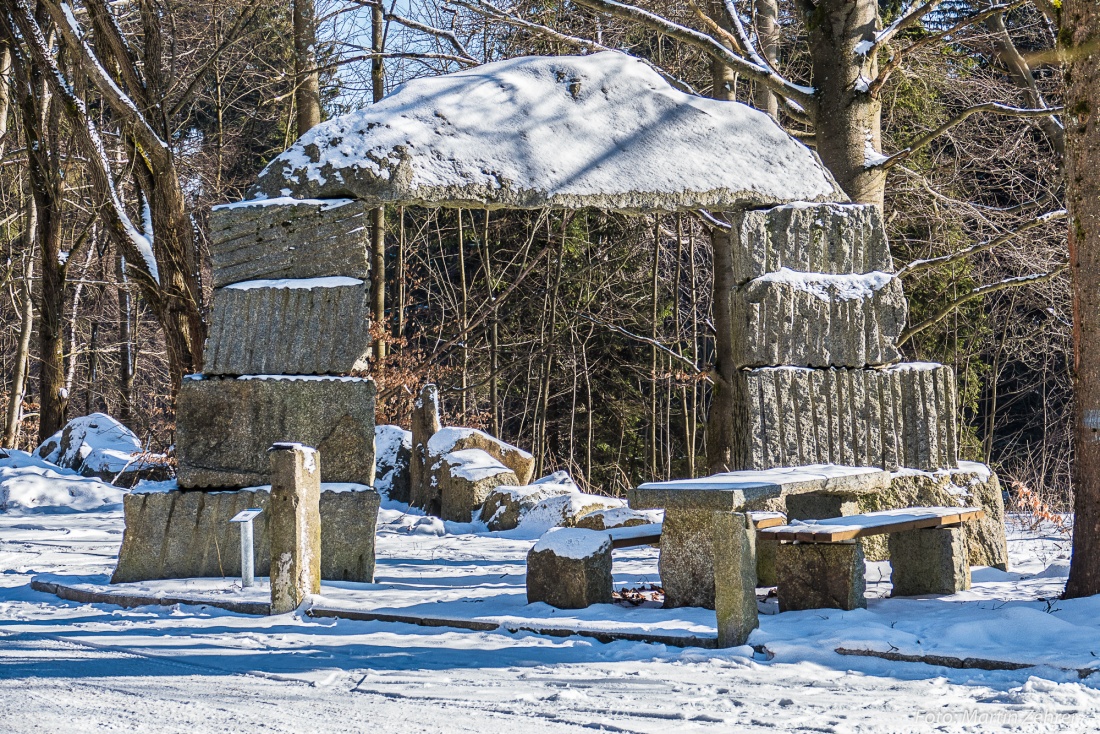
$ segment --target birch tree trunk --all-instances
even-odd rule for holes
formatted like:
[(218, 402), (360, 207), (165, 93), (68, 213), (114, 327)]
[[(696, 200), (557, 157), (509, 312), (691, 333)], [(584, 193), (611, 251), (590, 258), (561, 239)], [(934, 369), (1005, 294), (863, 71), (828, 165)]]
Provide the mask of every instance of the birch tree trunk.
[[(380, 325), (385, 323), (385, 286), (386, 282), (385, 251), (385, 208), (379, 205), (372, 213), (371, 241), (372, 263), (372, 317), (375, 323)], [(371, 67), (372, 93), (374, 102), (380, 101), (384, 96), (384, 72), (382, 55), (384, 43), (384, 18), (381, 6), (374, 6), (371, 11), (372, 25), (372, 58)], [(378, 362), (384, 359), (386, 354), (386, 342), (382, 336), (383, 332), (380, 328), (374, 346), (374, 358)], [(381, 365), (377, 363), (376, 368), (380, 369)], [(466, 399), (464, 393), (463, 397), (464, 405)]]
[(19, 430), (22, 418), (22, 403), (25, 396), (34, 318), (32, 286), (34, 256), (33, 235), (35, 215), (33, 200), (28, 199), (27, 228), (24, 240), (24, 272), (20, 290), (21, 298), (21, 316), (20, 333), (17, 352), (15, 358), (15, 367), (10, 389), (3, 437), (0, 445), (9, 448), (17, 448)]
[(315, 0), (293, 0), (294, 61), (295, 65), (295, 97), (297, 132), (299, 137), (321, 122), (320, 92), (315, 50), (316, 38)]

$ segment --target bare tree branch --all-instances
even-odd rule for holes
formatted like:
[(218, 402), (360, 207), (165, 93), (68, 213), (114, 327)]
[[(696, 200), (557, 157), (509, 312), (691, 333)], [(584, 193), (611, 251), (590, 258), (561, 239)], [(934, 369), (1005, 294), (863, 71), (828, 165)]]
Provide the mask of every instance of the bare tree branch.
[(930, 143), (937, 138), (963, 122), (970, 117), (978, 113), (989, 112), (1009, 116), (1029, 118), (1044, 117), (1062, 111), (1062, 107), (1042, 108), (1020, 108), (995, 102), (988, 102), (967, 108), (950, 120), (944, 123), (932, 131), (915, 139), (900, 151), (868, 165), (868, 169), (889, 169), (901, 162)]
[(1067, 269), (1068, 265), (1062, 265), (1049, 272), (1010, 278), (994, 283), (977, 287), (956, 298), (938, 310), (931, 316), (919, 323), (906, 328), (898, 338), (897, 345), (901, 346), (915, 335), (940, 322), (962, 305), (968, 302), (992, 293), (1016, 287), (1036, 284), (1052, 280)]

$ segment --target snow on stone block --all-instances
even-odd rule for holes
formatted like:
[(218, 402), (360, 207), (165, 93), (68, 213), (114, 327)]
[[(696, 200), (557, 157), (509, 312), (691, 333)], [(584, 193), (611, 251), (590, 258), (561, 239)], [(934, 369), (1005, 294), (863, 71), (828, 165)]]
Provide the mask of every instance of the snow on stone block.
[(438, 476), (441, 489), (441, 517), (445, 520), (465, 523), (470, 522), (474, 513), (479, 512), (491, 492), (502, 485), (515, 486), (519, 484), (515, 473), (487, 452), (480, 449), (472, 448), (444, 453), (439, 462)]
[(375, 443), (376, 471), (375, 488), (389, 499), (397, 502), (406, 503), (410, 502), (410, 465), (412, 453), (412, 433), (394, 425), (383, 425), (375, 427)]
[(429, 438), (427, 445), (427, 463), (430, 468), (435, 464), (438, 458), (450, 452), (468, 449), (479, 449), (486, 452), (515, 473), (519, 484), (524, 485), (531, 483), (534, 467), (534, 457), (529, 453), (477, 429), (457, 427), (443, 427)]
[(534, 552), (550, 551), (560, 558), (582, 559), (600, 553), (611, 546), (610, 536), (604, 533), (577, 528), (556, 528), (549, 531), (540, 538), (533, 547)]
[(287, 197), (276, 198), (213, 207), (210, 216), (210, 248), (213, 267), (213, 284), (216, 289), (233, 283), (261, 278), (310, 278), (339, 275), (366, 279), (370, 271), (365, 244), (367, 233), (366, 210), (362, 204), (350, 199), (298, 200)]
[(25, 514), (36, 513), (63, 513), (106, 510), (120, 505), (127, 493), (122, 489), (95, 479), (80, 476), (77, 472), (54, 465), (37, 456), (15, 449), (2, 449), (0, 453), (0, 512)]
[(594, 531), (570, 528), (549, 531), (536, 544), (527, 555), (527, 598), (529, 603), (543, 602), (558, 608), (577, 609), (601, 603), (609, 603), (612, 597), (611, 540), (607, 534)]
[(813, 153), (781, 129), (771, 118), (742, 104), (702, 98), (676, 91), (646, 63), (616, 51), (581, 56), (521, 57), (448, 74), (409, 81), (380, 102), (316, 126), (267, 166), (260, 176), (256, 195), (314, 197), (354, 195), (369, 202), (523, 208), (598, 208), (625, 211), (727, 209), (800, 200), (819, 201), (847, 199)]
[(534, 505), (521, 519), (519, 526), (524, 535), (541, 533), (553, 527), (573, 527), (584, 516), (598, 510), (624, 507), (625, 503), (618, 499), (580, 493), (567, 493), (543, 499)]
[(893, 266), (882, 219), (877, 207), (870, 205), (829, 203), (823, 204), (796, 203), (764, 210), (752, 210), (739, 213), (733, 217), (734, 255), (735, 280), (740, 283), (785, 268), (802, 273), (859, 274), (881, 271), (890, 272)]
[(103, 413), (94, 413), (71, 420), (59, 431), (45, 441), (36, 449), (35, 454), (46, 461), (66, 469), (71, 469), (85, 476), (92, 476), (111, 481), (121, 474), (118, 483), (123, 486), (131, 485), (141, 478), (163, 478), (170, 475), (167, 466), (157, 459), (164, 458), (156, 455), (142, 456), (142, 445), (137, 436), (120, 422)]
[(204, 372), (211, 375), (288, 374), (345, 374), (366, 368), (370, 350), (368, 288), (363, 281), (352, 278), (328, 278), (300, 281), (255, 281), (215, 290), (211, 324), (206, 346)]
[(810, 367), (861, 367), (891, 363), (901, 358), (895, 344), (904, 327), (907, 315), (907, 304), (900, 279), (883, 272), (855, 275), (834, 275), (798, 273), (785, 269), (751, 280), (735, 290), (735, 313), (743, 313), (747, 321), (743, 339), (738, 341), (738, 367), (753, 367), (787, 365)]

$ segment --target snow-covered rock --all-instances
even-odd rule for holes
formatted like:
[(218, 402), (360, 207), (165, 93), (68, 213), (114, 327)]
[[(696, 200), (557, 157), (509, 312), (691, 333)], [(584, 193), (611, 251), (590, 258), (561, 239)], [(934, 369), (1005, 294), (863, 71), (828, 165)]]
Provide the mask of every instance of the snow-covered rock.
[(446, 452), (440, 460), (437, 475), (441, 485), (441, 517), (452, 522), (470, 522), (474, 514), (479, 512), (486, 499), (492, 491), (503, 485), (515, 486), (519, 483), (514, 472), (487, 452), (476, 448)]
[(534, 468), (534, 457), (529, 453), (477, 429), (461, 427), (443, 427), (431, 436), (427, 444), (427, 461), (430, 471), (434, 470), (439, 458), (449, 453), (470, 449), (478, 449), (485, 452), (515, 473), (519, 485), (530, 483)]
[(394, 425), (380, 425), (375, 427), (375, 450), (376, 470), (375, 489), (389, 499), (397, 502), (408, 503), (410, 498), (410, 465), (412, 453), (412, 433)]
[(634, 527), (659, 523), (663, 522), (664, 510), (635, 510), (628, 507), (616, 507), (608, 509), (601, 509), (587, 514), (579, 518), (576, 523), (576, 527), (597, 530), (609, 530), (617, 528)]
[(166, 465), (159, 461), (159, 456), (143, 455), (141, 442), (133, 432), (114, 418), (102, 413), (94, 413), (69, 421), (64, 427), (41, 444), (35, 451), (36, 456), (59, 467), (73, 470), (81, 475), (113, 481), (117, 476), (119, 485), (130, 486), (140, 478), (163, 479), (169, 473)]
[(82, 477), (75, 471), (57, 466), (35, 455), (12, 449), (0, 450), (0, 511), (55, 513), (97, 511), (119, 506), (126, 491), (93, 478)]
[(408, 82), (378, 103), (316, 126), (267, 166), (260, 176), (255, 197), (359, 197), (367, 201), (521, 208), (598, 208), (622, 211), (728, 209), (800, 201), (847, 201), (846, 197), (812, 151), (782, 130), (769, 116), (742, 104), (703, 98), (676, 90), (646, 63), (617, 51), (582, 56), (520, 57), (457, 72)]
[(567, 472), (558, 471), (529, 485), (513, 487), (509, 486), (498, 487), (488, 496), (482, 506), (480, 518), (491, 531), (511, 530), (519, 526), (525, 516), (541, 502), (550, 498), (572, 494), (581, 494), (579, 489)]

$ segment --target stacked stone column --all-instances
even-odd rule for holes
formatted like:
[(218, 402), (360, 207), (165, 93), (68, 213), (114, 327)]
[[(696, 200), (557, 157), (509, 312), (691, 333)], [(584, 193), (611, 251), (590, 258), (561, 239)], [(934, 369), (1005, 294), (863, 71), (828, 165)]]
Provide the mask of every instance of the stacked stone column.
[(274, 442), (293, 441), (316, 447), (324, 460), (325, 482), (374, 483), (374, 382), (354, 375), (366, 368), (371, 342), (369, 331), (369, 269), (366, 210), (361, 203), (350, 199), (302, 200), (283, 198), (214, 207), (209, 224), (214, 292), (203, 374), (185, 378), (177, 402), (178, 482), (184, 489), (208, 489), (257, 485), (269, 483), (268, 449)]
[(747, 448), (748, 469), (828, 463), (895, 470), (903, 466), (927, 471), (957, 467), (954, 373), (939, 363), (902, 363), (896, 344), (906, 322), (907, 306), (900, 280), (892, 274), (893, 265), (881, 217), (874, 206), (833, 204), (796, 204), (741, 213), (733, 219), (735, 285), (732, 302), (739, 378), (744, 384), (749, 421), (736, 432)]

